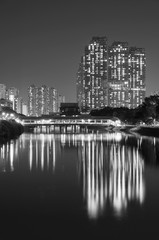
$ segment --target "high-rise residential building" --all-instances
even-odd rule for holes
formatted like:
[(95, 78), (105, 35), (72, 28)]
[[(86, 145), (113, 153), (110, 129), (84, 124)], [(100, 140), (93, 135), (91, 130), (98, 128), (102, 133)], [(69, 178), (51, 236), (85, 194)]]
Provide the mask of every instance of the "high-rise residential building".
[(133, 47), (129, 48), (128, 43), (124, 42), (114, 42), (109, 49), (109, 65), (108, 69), (109, 75), (109, 106), (114, 107), (122, 107), (135, 108), (139, 105), (144, 101), (146, 88), (145, 85), (145, 73), (146, 69), (145, 56), (145, 52), (143, 48), (139, 48)]
[(36, 87), (35, 85), (31, 85), (28, 89), (28, 115), (30, 116), (34, 116), (47, 115), (52, 113), (59, 112), (59, 95), (57, 89), (56, 89), (52, 87), (48, 87), (44, 85), (40, 87)]
[(16, 97), (15, 100), (15, 111), (18, 113), (22, 114), (23, 102), (23, 98), (19, 96), (20, 97)]
[(57, 89), (56, 89), (52, 87), (50, 87), (49, 92), (49, 101), (50, 99), (49, 104), (49, 111), (50, 115), (51, 113), (55, 113), (58, 112), (58, 93)]
[(145, 81), (146, 63), (145, 51), (143, 48), (129, 47), (127, 42), (123, 42), (117, 41), (113, 42), (111, 46), (108, 47), (107, 43), (107, 39), (104, 37), (93, 37), (89, 45), (85, 49), (84, 55), (82, 56), (77, 75), (77, 101), (79, 105), (81, 111), (85, 112), (89, 112), (92, 108), (101, 108), (105, 106), (116, 107), (122, 107), (135, 108), (140, 105), (144, 101), (146, 89)]
[(108, 81), (108, 53), (107, 38), (105, 37), (93, 37), (89, 44), (85, 48), (84, 55), (82, 56), (77, 75), (77, 101), (79, 105), (80, 110), (83, 112), (88, 112), (92, 109), (97, 108), (101, 108), (107, 105), (108, 103), (107, 83)]
[(37, 87), (35, 85), (31, 85), (28, 89), (28, 115), (31, 116), (37, 116)]
[(108, 69), (109, 83), (109, 101), (108, 105), (112, 107), (119, 107), (123, 106), (125, 107), (129, 107), (129, 95), (130, 83), (128, 77), (128, 57), (129, 51), (127, 42), (114, 42), (109, 48), (109, 65)]
[(0, 99), (5, 99), (6, 97), (6, 86), (4, 84), (0, 84)]
[(46, 86), (44, 85), (38, 88), (38, 116), (40, 115), (44, 115), (49, 114), (49, 88)]
[(129, 77), (130, 89), (129, 93), (130, 99), (130, 103), (129, 107), (134, 108), (135, 108), (143, 102), (145, 98), (146, 92), (146, 85), (145, 81), (146, 77), (146, 64), (145, 49), (141, 48), (131, 47), (129, 51), (128, 63), (129, 71)]

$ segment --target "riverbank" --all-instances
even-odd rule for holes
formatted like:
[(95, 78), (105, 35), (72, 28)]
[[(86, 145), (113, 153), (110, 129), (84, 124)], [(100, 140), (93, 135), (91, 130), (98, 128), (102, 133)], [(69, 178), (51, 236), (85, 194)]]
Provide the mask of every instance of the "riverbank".
[(15, 139), (16, 138), (24, 132), (24, 127), (20, 124), (14, 121), (12, 121), (0, 120), (0, 144), (12, 139)]
[(120, 131), (126, 132), (129, 133), (137, 133), (144, 136), (159, 137), (159, 126), (147, 126), (143, 125), (145, 126), (125, 126), (120, 129)]

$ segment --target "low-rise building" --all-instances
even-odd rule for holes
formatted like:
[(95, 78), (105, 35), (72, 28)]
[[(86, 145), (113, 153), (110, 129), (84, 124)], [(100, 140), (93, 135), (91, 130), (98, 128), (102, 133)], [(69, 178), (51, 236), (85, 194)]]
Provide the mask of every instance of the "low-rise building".
[(79, 108), (78, 103), (61, 103), (60, 110), (60, 114), (63, 116), (75, 116), (80, 115), (80, 111)]

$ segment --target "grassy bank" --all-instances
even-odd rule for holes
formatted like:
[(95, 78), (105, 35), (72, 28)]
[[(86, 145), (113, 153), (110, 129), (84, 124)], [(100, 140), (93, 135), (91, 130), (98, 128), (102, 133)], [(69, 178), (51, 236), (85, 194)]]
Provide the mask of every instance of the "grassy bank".
[(6, 142), (7, 141), (11, 139), (13, 139), (17, 137), (21, 134), (23, 133), (24, 129), (22, 125), (14, 121), (12, 121), (0, 120), (0, 143)]

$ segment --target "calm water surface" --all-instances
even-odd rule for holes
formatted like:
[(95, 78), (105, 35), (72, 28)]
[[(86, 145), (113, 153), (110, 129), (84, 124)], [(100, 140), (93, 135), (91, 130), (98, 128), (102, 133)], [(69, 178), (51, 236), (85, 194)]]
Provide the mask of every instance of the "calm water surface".
[(91, 239), (94, 237), (97, 239), (139, 239), (148, 237), (152, 237), (158, 240), (159, 225), (159, 139), (155, 138), (137, 137), (116, 132), (118, 133), (74, 134), (24, 134), (18, 139), (0, 146), (0, 223), (1, 228), (0, 233), (1, 239), (10, 239), (15, 236), (20, 239), (61, 239), (65, 238), (70, 239), (84, 238)]

